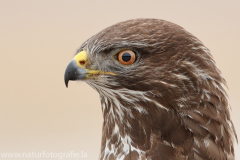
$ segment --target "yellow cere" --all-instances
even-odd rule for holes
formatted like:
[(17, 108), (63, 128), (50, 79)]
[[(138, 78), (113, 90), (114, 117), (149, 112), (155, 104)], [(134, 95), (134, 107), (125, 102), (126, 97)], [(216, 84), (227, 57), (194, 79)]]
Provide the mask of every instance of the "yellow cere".
[[(74, 58), (78, 66), (82, 68), (85, 68), (87, 60), (87, 52), (88, 51), (84, 50), (80, 52), (79, 52)], [(85, 65), (83, 65), (80, 63), (81, 61), (85, 62)]]
[[(84, 51), (79, 52), (74, 58), (76, 62), (76, 64), (80, 67), (84, 69), (86, 69), (87, 72), (89, 74), (91, 74), (86, 76), (88, 77), (86, 78), (91, 78), (91, 76), (90, 75), (102, 74), (117, 75), (114, 73), (110, 72), (106, 72), (97, 70), (93, 70), (87, 69), (86, 68), (87, 60), (87, 54), (88, 54), (86, 50), (82, 50)], [(84, 64), (82, 63), (81, 65), (81, 62), (85, 62)]]

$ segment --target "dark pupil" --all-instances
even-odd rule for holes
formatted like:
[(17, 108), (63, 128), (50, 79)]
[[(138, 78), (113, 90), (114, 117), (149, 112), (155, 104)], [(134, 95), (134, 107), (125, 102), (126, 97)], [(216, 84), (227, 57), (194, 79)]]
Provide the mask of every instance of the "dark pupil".
[(122, 56), (122, 60), (126, 62), (130, 61), (131, 57), (131, 55), (129, 53), (125, 52)]

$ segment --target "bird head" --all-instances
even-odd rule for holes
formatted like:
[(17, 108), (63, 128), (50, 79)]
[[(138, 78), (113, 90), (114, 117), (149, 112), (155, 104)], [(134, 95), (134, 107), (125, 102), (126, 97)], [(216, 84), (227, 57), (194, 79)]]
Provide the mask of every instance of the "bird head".
[[(86, 82), (101, 94), (111, 98), (111, 95), (116, 95), (123, 100), (128, 102), (145, 97), (157, 98), (165, 108), (177, 110), (182, 106), (188, 107), (200, 101), (205, 88), (206, 92), (210, 89), (204, 80), (216, 80), (218, 86), (224, 82), (207, 48), (195, 37), (178, 25), (163, 20), (147, 19), (137, 19), (123, 22), (116, 24), (105, 29), (99, 33), (93, 36), (81, 45), (76, 55), (69, 64), (65, 72), (65, 82), (67, 87), (69, 80), (80, 80)], [(225, 92), (220, 93), (225, 95)]]

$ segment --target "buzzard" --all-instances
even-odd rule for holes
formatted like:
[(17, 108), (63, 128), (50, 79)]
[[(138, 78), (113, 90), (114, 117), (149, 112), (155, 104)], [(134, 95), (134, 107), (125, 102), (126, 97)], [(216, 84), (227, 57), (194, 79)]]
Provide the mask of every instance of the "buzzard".
[(101, 102), (103, 115), (102, 138), (100, 155), (99, 160), (234, 160), (234, 142), (237, 137), (233, 124), (230, 118), (228, 97), (225, 90), (224, 90), (226, 83), (215, 63), (209, 50), (203, 45), (201, 41), (178, 25), (167, 21), (155, 19), (134, 19), (118, 23), (105, 29), (87, 40), (80, 47), (72, 61), (67, 66), (64, 77), (66, 86), (68, 86), (69, 80), (79, 80), (84, 81), (99, 93)]

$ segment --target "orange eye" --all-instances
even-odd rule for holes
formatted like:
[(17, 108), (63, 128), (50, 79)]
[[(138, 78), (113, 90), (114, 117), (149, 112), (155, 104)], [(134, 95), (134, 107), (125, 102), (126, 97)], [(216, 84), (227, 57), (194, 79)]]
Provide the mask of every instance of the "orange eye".
[(119, 62), (125, 65), (129, 65), (134, 63), (136, 59), (136, 56), (134, 52), (130, 50), (125, 50), (121, 51), (118, 55), (118, 58)]

